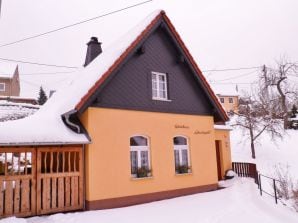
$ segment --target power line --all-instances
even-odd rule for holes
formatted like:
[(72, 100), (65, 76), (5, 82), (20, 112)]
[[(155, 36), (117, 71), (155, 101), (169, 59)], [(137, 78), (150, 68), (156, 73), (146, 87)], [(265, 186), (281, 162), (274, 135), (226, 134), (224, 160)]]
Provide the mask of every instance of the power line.
[(43, 36), (49, 34), (59, 31), (75, 26), (95, 20), (113, 14), (132, 8), (148, 3), (154, 0), (148, 0), (146, 1), (132, 5), (113, 11), (107, 13), (91, 18), (78, 22), (65, 26), (52, 30), (42, 33), (27, 37), (11, 42), (0, 45), (0, 47), (3, 47), (26, 41), (32, 39)]
[(247, 85), (256, 84), (258, 83), (250, 82), (252, 83), (248, 82), (237, 82), (223, 83), (214, 82), (210, 82), (211, 85)]
[(228, 78), (219, 80), (215, 80), (218, 82), (219, 81), (223, 81), (237, 79), (237, 78), (246, 76), (256, 72), (256, 70), (254, 70), (254, 71), (243, 74)]
[[(73, 73), (76, 71), (71, 71), (69, 72), (53, 72), (37, 73), (22, 73), (18, 75), (23, 76), (27, 76), (42, 75), (49, 75), (64, 74), (68, 74)], [(3, 74), (0, 75), (2, 76), (11, 76), (11, 74), (5, 73)]]
[(256, 66), (254, 67), (248, 67), (232, 68), (218, 69), (204, 70), (201, 72), (216, 72), (231, 71), (243, 70), (256, 69), (263, 67), (261, 66)]
[(49, 64), (34, 62), (26, 61), (11, 59), (4, 58), (0, 58), (0, 60), (5, 61), (7, 61), (21, 63), (35, 65), (43, 66), (54, 67), (63, 68), (76, 69), (80, 67), (69, 66), (59, 65)]

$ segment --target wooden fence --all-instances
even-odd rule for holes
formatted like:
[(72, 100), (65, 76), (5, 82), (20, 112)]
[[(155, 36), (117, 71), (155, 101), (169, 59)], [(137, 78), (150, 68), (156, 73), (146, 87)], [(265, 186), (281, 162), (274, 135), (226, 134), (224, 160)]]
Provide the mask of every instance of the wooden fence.
[(232, 165), (233, 171), (237, 173), (239, 177), (249, 177), (254, 179), (256, 184), (258, 184), (258, 174), (256, 164), (252, 163), (237, 162), (233, 162)]
[(33, 148), (29, 147), (19, 148), (0, 148), (0, 218), (11, 216), (23, 217), (44, 214), (77, 210), (83, 209), (83, 185), (84, 181), (83, 170), (83, 161), (82, 148), (79, 146), (67, 146), (63, 147), (45, 147)]

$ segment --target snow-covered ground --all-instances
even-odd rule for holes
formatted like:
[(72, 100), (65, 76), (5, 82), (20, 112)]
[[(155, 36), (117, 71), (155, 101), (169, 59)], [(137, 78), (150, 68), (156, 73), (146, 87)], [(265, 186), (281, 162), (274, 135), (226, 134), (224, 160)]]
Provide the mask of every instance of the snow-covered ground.
[(63, 214), (58, 214), (42, 217), (36, 217), (25, 219), (8, 218), (1, 221), (1, 223), (64, 223), (68, 222), (77, 223), (96, 223), (100, 222), (107, 223), (152, 223), (167, 222), (176, 223), (185, 222), (190, 223), (194, 222), (207, 223), (234, 222), (249, 223), (253, 222), (272, 223), (298, 223), (298, 214), (280, 205), (275, 205), (269, 197), (260, 197), (257, 190), (257, 187), (251, 179), (238, 179), (233, 180), (233, 185), (227, 188), (213, 192), (203, 193), (140, 205), (116, 209), (82, 212)]
[(250, 142), (243, 137), (242, 132), (238, 129), (231, 131), (231, 133), (232, 161), (252, 162), (257, 164), (258, 171), (259, 171), (263, 174), (273, 176), (275, 175), (276, 166), (281, 166), (288, 169), (290, 174), (294, 180), (298, 180), (298, 130), (287, 130), (284, 134), (283, 139), (278, 139), (274, 142), (267, 134), (261, 135), (260, 139), (256, 145), (256, 159), (251, 158)]

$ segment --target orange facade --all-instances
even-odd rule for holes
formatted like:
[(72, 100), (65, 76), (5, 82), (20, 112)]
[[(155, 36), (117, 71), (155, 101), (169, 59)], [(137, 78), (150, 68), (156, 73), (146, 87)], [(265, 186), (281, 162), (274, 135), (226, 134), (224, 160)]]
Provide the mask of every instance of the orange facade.
[[(216, 185), (218, 181), (215, 143), (215, 139), (223, 140), (222, 144), (229, 147), (226, 143), (230, 134), (223, 130), (218, 134), (214, 128), (213, 117), (209, 116), (187, 115), (136, 111), (115, 109), (97, 108), (89, 107), (83, 115), (81, 119), (92, 139), (92, 143), (86, 146), (85, 152), (86, 180), (86, 201), (92, 201), (109, 199), (174, 190), (193, 187), (211, 185)], [(135, 178), (131, 175), (130, 144), (130, 137), (137, 135), (146, 136), (149, 140), (149, 151), (151, 172), (151, 176), (143, 178)], [(188, 139), (190, 163), (190, 169), (189, 173), (179, 174), (175, 173), (174, 147), (173, 140), (174, 136), (183, 136)], [(222, 158), (223, 167), (223, 171), (231, 167), (229, 149), (225, 147)]]

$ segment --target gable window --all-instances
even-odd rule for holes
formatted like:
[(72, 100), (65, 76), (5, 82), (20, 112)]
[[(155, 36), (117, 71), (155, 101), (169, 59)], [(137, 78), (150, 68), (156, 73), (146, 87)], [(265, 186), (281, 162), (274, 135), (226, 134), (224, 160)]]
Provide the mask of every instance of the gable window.
[(3, 91), (1, 92), (5, 91), (5, 83), (0, 83), (0, 91)]
[(135, 136), (130, 138), (130, 152), (131, 170), (131, 174), (133, 177), (140, 178), (147, 177), (151, 176), (150, 161), (149, 147), (148, 142), (148, 138), (143, 136)]
[(168, 100), (167, 83), (167, 76), (165, 73), (153, 72), (152, 73), (152, 98), (155, 100)]
[(177, 136), (173, 138), (174, 149), (175, 167), (175, 172), (178, 174), (189, 173), (191, 172), (190, 168), (190, 164), (189, 149), (188, 142), (187, 138), (181, 136)]
[(223, 103), (224, 103), (224, 98), (220, 98), (220, 102)]
[(229, 103), (233, 103), (233, 98), (229, 98)]

